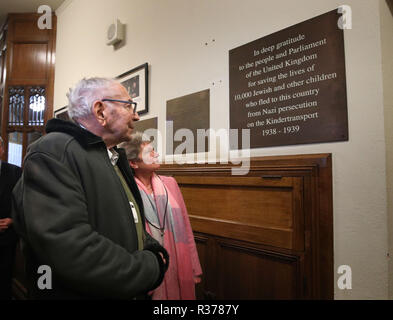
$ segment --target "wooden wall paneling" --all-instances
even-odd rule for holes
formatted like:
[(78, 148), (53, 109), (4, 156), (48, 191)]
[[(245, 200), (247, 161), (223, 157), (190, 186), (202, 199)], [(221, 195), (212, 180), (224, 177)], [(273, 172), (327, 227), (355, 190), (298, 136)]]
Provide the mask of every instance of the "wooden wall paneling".
[[(246, 240), (251, 238), (259, 242), (287, 248), (297, 248), (302, 251), (304, 247), (304, 239), (298, 235), (298, 229), (294, 225), (299, 226), (303, 216), (301, 207), (302, 203), (301, 197), (302, 187), (301, 178), (294, 178), (290, 177), (272, 181), (258, 177), (242, 177), (238, 178), (230, 177), (223, 178), (214, 176), (201, 178), (178, 176), (178, 182), (181, 186), (183, 195), (191, 213), (190, 218), (194, 223), (196, 230), (200, 232), (211, 233), (209, 229), (218, 230), (219, 235)], [(205, 199), (204, 206), (200, 205), (200, 199)], [(247, 207), (246, 212), (242, 209)], [(243, 210), (242, 214), (238, 214)]]
[(50, 55), (49, 52), (49, 47), (48, 43), (31, 43), (23, 42), (25, 43), (14, 42), (12, 46), (9, 79), (18, 83), (29, 84), (34, 84), (38, 82), (42, 82), (46, 84), (48, 76), (49, 68), (48, 60)]
[(304, 236), (305, 228), (305, 217), (303, 205), (303, 177), (293, 177), (292, 200), (292, 209), (293, 215), (292, 213), (293, 223), (293, 249), (299, 251), (305, 251), (305, 240)]
[(53, 117), (54, 107), (54, 90), (55, 68), (55, 58), (56, 46), (57, 24), (57, 18), (54, 13), (52, 16), (52, 28), (49, 41), (48, 62), (49, 67), (48, 72), (48, 80), (46, 90), (47, 105), (47, 109), (44, 120), (45, 124), (50, 119)]
[(206, 239), (203, 246), (204, 279), (203, 290), (211, 292), (211, 297), (221, 299), (333, 299), (333, 229), (331, 155), (326, 154), (251, 158), (251, 169), (246, 176), (231, 176), (232, 165), (205, 165), (201, 164), (177, 165), (161, 165), (160, 174), (173, 175), (178, 182), (184, 197), (189, 213), (192, 226), (196, 235), (203, 234)]
[(318, 294), (316, 290), (318, 281), (318, 277), (317, 266), (318, 261), (317, 256), (317, 246), (313, 244), (311, 237), (315, 229), (312, 225), (313, 221), (313, 216), (314, 212), (312, 208), (313, 204), (311, 192), (312, 186), (311, 182), (312, 180), (312, 175), (304, 176), (303, 195), (304, 221), (304, 255), (302, 258), (304, 261), (300, 264), (303, 268), (303, 282), (304, 298), (310, 299), (313, 297), (318, 297)]
[(49, 41), (53, 35), (53, 29), (57, 23), (53, 19), (57, 19), (54, 13), (52, 17), (52, 29), (38, 29), (38, 20), (42, 14), (34, 13), (17, 13), (15, 14), (9, 14), (8, 19), (8, 23), (11, 36), (10, 40), (18, 42), (39, 41)]
[[(208, 255), (208, 237), (204, 236), (203, 234), (195, 233), (194, 232), (195, 241), (201, 266), (202, 270), (207, 270), (208, 268), (207, 261), (209, 260)], [(206, 284), (209, 283), (208, 279), (206, 278), (208, 275), (203, 274), (201, 278), (201, 282), (200, 283), (196, 285), (196, 295), (197, 299), (201, 299), (205, 298), (205, 292), (207, 292)]]
[[(332, 163), (331, 156), (327, 157), (325, 165), (319, 165), (315, 170), (315, 180), (316, 187), (312, 188), (313, 192), (315, 192), (316, 204), (316, 208), (314, 212), (314, 228), (318, 230), (314, 235), (313, 242), (317, 245), (318, 267), (318, 274), (320, 277), (318, 285), (320, 291), (318, 296), (322, 299), (332, 299), (334, 291), (334, 275), (333, 271), (334, 265), (333, 247), (334, 243), (333, 234), (333, 197), (332, 174)], [(326, 270), (331, 270), (331, 272), (327, 272)]]
[(251, 247), (243, 243), (236, 243), (229, 240), (222, 240), (218, 242), (220, 248), (217, 258), (218, 269), (221, 271), (217, 274), (219, 281), (219, 295), (220, 299), (297, 299), (301, 294), (301, 289), (299, 281), (299, 257), (282, 254), (277, 252), (261, 250)]

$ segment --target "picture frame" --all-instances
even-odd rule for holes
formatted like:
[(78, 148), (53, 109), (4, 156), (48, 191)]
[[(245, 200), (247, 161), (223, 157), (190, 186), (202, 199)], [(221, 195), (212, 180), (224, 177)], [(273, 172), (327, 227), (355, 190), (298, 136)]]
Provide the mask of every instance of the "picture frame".
[(54, 111), (54, 118), (63, 119), (61, 120), (66, 120), (70, 121), (71, 119), (69, 118), (68, 111), (68, 106), (65, 106), (61, 108)]
[(127, 90), (132, 100), (137, 103), (137, 111), (139, 115), (148, 113), (148, 63), (145, 63), (126, 72), (116, 77), (120, 82)]

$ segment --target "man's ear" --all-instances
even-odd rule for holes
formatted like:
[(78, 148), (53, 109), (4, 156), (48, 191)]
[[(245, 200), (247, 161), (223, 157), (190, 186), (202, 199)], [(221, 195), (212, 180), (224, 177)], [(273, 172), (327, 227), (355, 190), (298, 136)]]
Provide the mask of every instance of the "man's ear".
[(138, 167), (137, 162), (130, 160), (128, 161), (130, 166), (132, 167), (130, 168), (137, 169)]
[(97, 121), (103, 126), (107, 125), (106, 124), (106, 121), (104, 113), (105, 107), (104, 103), (99, 100), (95, 100), (92, 107), (92, 112)]

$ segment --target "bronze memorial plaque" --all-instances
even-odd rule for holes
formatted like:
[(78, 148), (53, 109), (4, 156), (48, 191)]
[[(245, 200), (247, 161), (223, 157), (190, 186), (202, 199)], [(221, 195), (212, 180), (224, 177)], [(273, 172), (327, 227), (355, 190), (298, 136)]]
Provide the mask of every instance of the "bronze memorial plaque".
[[(167, 101), (166, 122), (166, 155), (195, 153), (202, 152), (208, 152), (208, 138), (207, 137), (198, 138), (198, 131), (200, 136), (202, 131), (204, 134), (210, 127), (210, 91), (209, 89), (194, 93)], [(201, 139), (203, 140), (201, 144)]]
[[(230, 129), (250, 129), (250, 148), (328, 142), (348, 140), (348, 123), (343, 30), (339, 28), (338, 20), (343, 16), (334, 10), (236, 48), (229, 51), (230, 83)], [(231, 141), (231, 149), (236, 149), (237, 145), (241, 146), (241, 134), (238, 133), (239, 141)]]
[(134, 122), (134, 128), (133, 132), (139, 132), (146, 133), (149, 137), (153, 144), (153, 146), (157, 151), (157, 142), (158, 136), (157, 138), (158, 123), (158, 119), (159, 118), (155, 117), (153, 118), (144, 120), (140, 120), (136, 122)]

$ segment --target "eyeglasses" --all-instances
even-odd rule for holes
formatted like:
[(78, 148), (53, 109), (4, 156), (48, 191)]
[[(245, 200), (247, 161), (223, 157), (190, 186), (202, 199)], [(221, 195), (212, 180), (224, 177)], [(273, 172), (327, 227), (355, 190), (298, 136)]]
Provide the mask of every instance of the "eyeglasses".
[(133, 114), (134, 114), (138, 113), (136, 111), (137, 107), (137, 103), (132, 101), (130, 98), (130, 100), (126, 100), (110, 99), (103, 99), (100, 101), (105, 102), (105, 101), (112, 102), (118, 102), (126, 104), (126, 106), (123, 106), (129, 111), (131, 111), (132, 108)]

